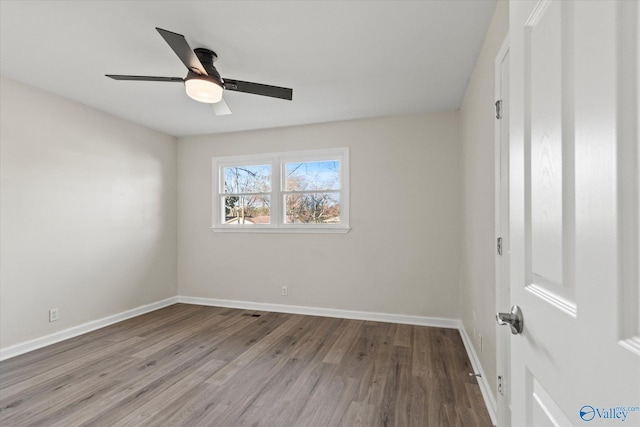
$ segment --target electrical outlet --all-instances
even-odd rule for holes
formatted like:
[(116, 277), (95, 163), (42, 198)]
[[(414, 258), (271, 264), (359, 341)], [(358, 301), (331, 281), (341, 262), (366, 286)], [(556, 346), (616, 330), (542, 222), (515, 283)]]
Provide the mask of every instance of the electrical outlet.
[(287, 286), (282, 286), (281, 293), (282, 296), (287, 296), (288, 294), (288, 290)]
[(59, 319), (59, 315), (58, 308), (53, 308), (49, 310), (49, 322), (53, 322), (58, 320)]

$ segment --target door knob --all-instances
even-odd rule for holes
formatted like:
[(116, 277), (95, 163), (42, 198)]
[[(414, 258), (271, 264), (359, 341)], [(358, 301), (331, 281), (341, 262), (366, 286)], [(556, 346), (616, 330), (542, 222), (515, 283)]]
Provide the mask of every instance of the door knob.
[(509, 313), (496, 313), (496, 320), (499, 325), (509, 325), (511, 329), (512, 334), (516, 335), (521, 333), (523, 329), (523, 317), (522, 312), (519, 306), (513, 305)]

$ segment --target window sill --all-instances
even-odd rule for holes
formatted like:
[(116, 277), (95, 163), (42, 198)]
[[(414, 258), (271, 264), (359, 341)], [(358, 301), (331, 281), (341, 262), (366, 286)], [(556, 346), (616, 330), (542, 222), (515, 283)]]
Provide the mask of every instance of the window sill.
[(311, 226), (277, 227), (249, 225), (236, 225), (234, 226), (212, 226), (211, 228), (213, 232), (234, 233), (274, 233), (307, 234), (343, 234), (347, 233), (352, 229), (348, 226), (317, 227)]

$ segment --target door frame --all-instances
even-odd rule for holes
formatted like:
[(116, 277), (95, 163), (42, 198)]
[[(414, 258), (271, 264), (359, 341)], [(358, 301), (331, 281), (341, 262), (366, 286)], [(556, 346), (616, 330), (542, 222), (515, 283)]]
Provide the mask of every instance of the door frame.
[[(510, 304), (509, 261), (509, 212), (508, 208), (509, 192), (509, 173), (508, 169), (509, 151), (509, 137), (503, 138), (503, 126), (508, 126), (508, 116), (504, 119), (494, 119), (494, 126), (495, 153), (494, 157), (495, 213), (495, 241), (497, 246), (497, 239), (502, 237), (502, 255), (498, 254), (497, 247), (495, 253), (495, 296), (496, 312), (508, 311)], [(496, 324), (496, 370), (498, 378), (496, 380), (499, 388), (501, 383), (502, 393), (510, 393), (510, 341), (505, 338), (505, 328)], [(502, 85), (502, 64), (509, 53), (509, 37), (507, 33), (495, 58), (494, 102), (503, 99)], [(511, 427), (510, 411), (500, 391), (496, 389), (497, 417), (497, 427)], [(502, 105), (504, 111), (505, 104), (504, 99)]]

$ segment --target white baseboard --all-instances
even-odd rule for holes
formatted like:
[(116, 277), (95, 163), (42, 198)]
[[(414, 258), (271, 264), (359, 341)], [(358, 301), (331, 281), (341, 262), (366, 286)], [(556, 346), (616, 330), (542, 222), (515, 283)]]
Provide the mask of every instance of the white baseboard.
[(288, 305), (232, 300), (179, 296), (177, 302), (188, 304), (223, 307), (250, 310), (309, 315), (327, 317), (395, 323), (446, 328), (458, 329), (460, 324), (459, 320), (455, 319), (394, 314), (335, 309), (331, 309), (318, 307)]
[(477, 377), (479, 386), (493, 425), (497, 425), (497, 404), (493, 393), (487, 381), (484, 371), (470, 339), (461, 321), (460, 320), (458, 327), (461, 336), (475, 374), (480, 374), (480, 377)]
[(1, 349), (0, 350), (0, 361), (8, 359), (37, 349), (69, 339), (128, 319), (137, 316), (174, 304), (178, 302), (178, 297), (172, 297), (167, 299), (142, 306), (73, 327), (51, 334)]

